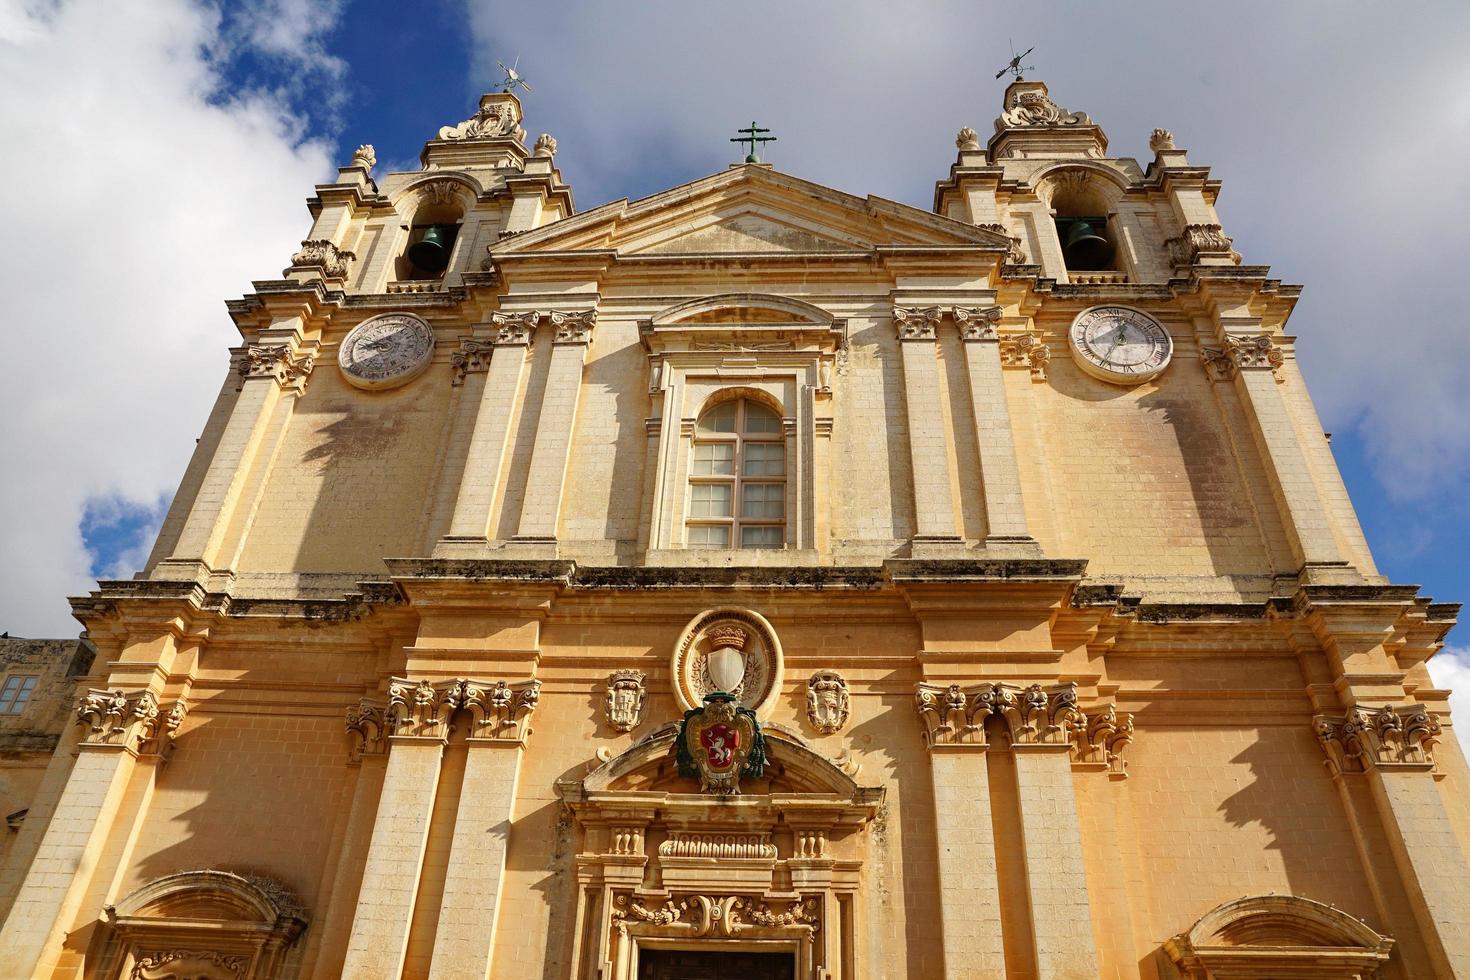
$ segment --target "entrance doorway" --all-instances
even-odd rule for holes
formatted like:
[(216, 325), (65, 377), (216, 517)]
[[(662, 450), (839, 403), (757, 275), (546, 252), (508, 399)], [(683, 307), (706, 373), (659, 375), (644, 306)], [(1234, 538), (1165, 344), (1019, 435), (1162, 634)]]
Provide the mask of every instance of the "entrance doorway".
[(735, 952), (695, 952), (671, 950), (639, 950), (639, 980), (795, 980), (795, 960), (792, 954)]

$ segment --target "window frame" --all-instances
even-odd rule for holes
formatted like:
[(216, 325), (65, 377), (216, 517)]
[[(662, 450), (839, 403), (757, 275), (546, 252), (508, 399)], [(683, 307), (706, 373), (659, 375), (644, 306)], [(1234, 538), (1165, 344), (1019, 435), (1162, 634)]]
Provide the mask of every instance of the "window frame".
[[(789, 460), (784, 421), (780, 412), (747, 393), (709, 403), (696, 419), (690, 447), (690, 461), (688, 469), (688, 498), (685, 509), (685, 536), (688, 547), (718, 550), (784, 550), (787, 546)], [(729, 516), (694, 515), (694, 489), (700, 486), (726, 486), (730, 488)], [(779, 486), (780, 518), (745, 516), (746, 488)], [(781, 470), (779, 475), (745, 473), (748, 447), (780, 446)], [(697, 456), (701, 445), (726, 445), (732, 447), (730, 473), (697, 473)], [(719, 432), (705, 426), (706, 419), (729, 403), (735, 406), (733, 432)], [(779, 544), (744, 544), (743, 531), (747, 528), (779, 528)], [(693, 528), (722, 527), (727, 530), (724, 547), (693, 541)], [(754, 432), (746, 430), (751, 406), (775, 421), (774, 431)]]
[(7, 674), (0, 678), (0, 716), (18, 716), (24, 714), (39, 686), (40, 674), (17, 672)]

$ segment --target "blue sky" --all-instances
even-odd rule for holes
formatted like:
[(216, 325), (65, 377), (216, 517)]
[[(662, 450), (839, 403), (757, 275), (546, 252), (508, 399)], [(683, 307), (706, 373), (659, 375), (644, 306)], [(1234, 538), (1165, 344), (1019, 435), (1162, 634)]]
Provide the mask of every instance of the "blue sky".
[[(31, 365), (8, 385), (0, 438), (15, 468), (0, 495), (0, 628), (31, 635), (72, 632), (64, 601), (96, 576), (124, 575), (141, 562), (224, 373), (225, 349), (236, 339), (221, 302), (278, 273), (309, 225), (303, 199), (363, 142), (375, 144), (381, 168), (410, 163), (437, 126), (462, 120), (493, 81), (495, 59), (517, 57), (536, 90), (525, 99), (528, 131), (558, 136), (558, 161), (583, 210), (618, 196), (638, 197), (720, 169), (740, 155), (727, 138), (754, 117), (781, 137), (766, 155), (780, 169), (851, 192), (880, 194), (925, 208), (953, 157), (953, 132), (967, 124), (987, 134), (1004, 86), (992, 78), (1015, 44), (1038, 44), (1032, 60), (1060, 103), (1089, 112), (1111, 136), (1113, 153), (1147, 158), (1147, 132), (1162, 125), (1224, 184), (1220, 214), (1246, 259), (1308, 288), (1292, 322), (1304, 368), (1382, 572), (1448, 602), (1469, 596), (1470, 404), (1470, 343), (1458, 288), (1464, 216), (1470, 213), (1470, 74), (1460, 53), (1470, 20), (1463, 3), (1383, 8), (1241, 3), (1199, 17), (1173, 4), (1053, 4), (1016, 17), (1013, 5), (836, 3), (506, 3), (255, 0), (216, 7), (191, 1), (0, 3), (0, 134), (14, 148), (1, 165), (12, 187), (44, 179), (82, 190), (22, 203), (0, 285), (29, 287), (9, 306), (13, 321), (77, 337), (61, 374)], [(82, 242), (57, 237), (101, 202), (131, 202)], [(75, 255), (66, 273), (35, 254)]]

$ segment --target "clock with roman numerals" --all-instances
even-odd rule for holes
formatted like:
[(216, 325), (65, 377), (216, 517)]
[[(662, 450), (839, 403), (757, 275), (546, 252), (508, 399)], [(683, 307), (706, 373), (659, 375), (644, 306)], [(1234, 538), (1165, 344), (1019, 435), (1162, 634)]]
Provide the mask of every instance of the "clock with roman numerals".
[(1155, 378), (1165, 370), (1172, 356), (1172, 340), (1159, 321), (1141, 311), (1124, 306), (1096, 306), (1083, 311), (1076, 317), (1069, 331), (1069, 344), (1074, 360), (1089, 375), (1110, 383), (1126, 385), (1138, 384)]

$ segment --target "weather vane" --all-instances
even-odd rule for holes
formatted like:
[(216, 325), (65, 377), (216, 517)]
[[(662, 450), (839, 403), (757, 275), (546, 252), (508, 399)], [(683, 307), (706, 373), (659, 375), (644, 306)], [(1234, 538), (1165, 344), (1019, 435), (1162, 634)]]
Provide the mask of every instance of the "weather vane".
[(757, 152), (758, 145), (778, 140), (776, 137), (760, 136), (756, 134), (771, 132), (768, 128), (760, 128), (753, 120), (749, 127), (736, 130), (746, 135), (730, 139), (733, 142), (750, 145), (750, 151), (744, 162), (757, 164), (761, 162)]
[(518, 55), (512, 66), (506, 66), (500, 61), (496, 62), (505, 75), (501, 91), (513, 94), (517, 86), (527, 93), (532, 92), (532, 88), (518, 71)]
[(1012, 73), (1017, 81), (1023, 81), (1023, 71), (1034, 70), (1034, 65), (1021, 65), (1022, 60), (1035, 50), (1034, 46), (1019, 54), (1015, 54), (1013, 42), (1010, 45), (1012, 56), (1007, 65), (997, 72), (995, 78), (999, 79), (1008, 73)]

